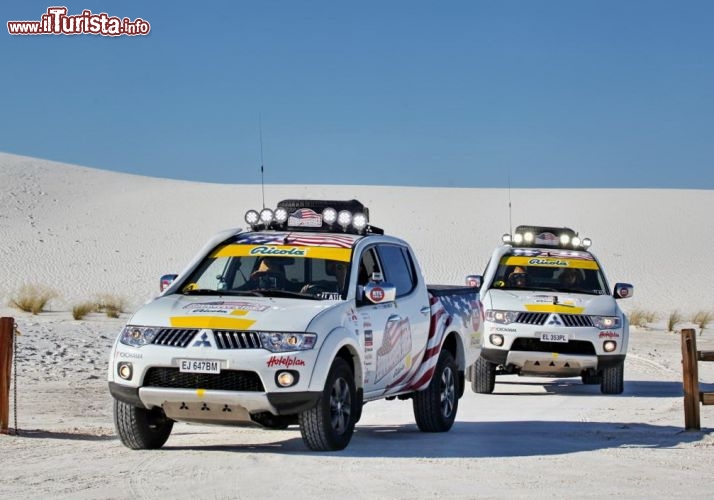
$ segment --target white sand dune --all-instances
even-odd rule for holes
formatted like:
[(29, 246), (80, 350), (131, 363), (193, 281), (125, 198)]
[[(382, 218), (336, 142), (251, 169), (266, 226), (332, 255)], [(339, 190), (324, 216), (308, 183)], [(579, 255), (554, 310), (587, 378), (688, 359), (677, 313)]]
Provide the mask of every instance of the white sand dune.
[[(156, 294), (159, 275), (179, 271), (213, 233), (226, 228), (244, 226), (243, 215), (247, 209), (262, 206), (260, 186), (197, 183), (129, 175), (0, 153), (0, 276), (0, 298), (5, 302), (20, 285), (28, 283), (52, 286), (61, 296), (50, 305), (58, 310), (70, 310), (72, 304), (101, 293), (122, 294), (134, 308)], [(627, 311), (638, 307), (665, 315), (676, 309), (686, 316), (701, 310), (714, 310), (714, 291), (711, 284), (714, 266), (708, 252), (714, 241), (709, 219), (714, 210), (714, 190), (552, 189), (512, 189), (512, 225), (532, 224), (570, 227), (593, 240), (593, 252), (598, 256), (612, 284), (621, 280), (635, 285), (635, 296), (622, 304)], [(509, 230), (508, 189), (386, 187), (382, 186), (266, 185), (266, 206), (285, 198), (358, 199), (370, 208), (372, 223), (410, 242), (418, 255), (428, 282), (461, 284), (466, 274), (481, 273), (501, 235)]]
[[(453, 429), (444, 435), (417, 432), (410, 401), (380, 401), (367, 404), (348, 449), (333, 453), (307, 452), (296, 427), (281, 431), (177, 424), (163, 450), (134, 452), (122, 446), (114, 432), (106, 375), (109, 348), (132, 310), (157, 293), (160, 274), (181, 270), (206, 239), (221, 228), (241, 226), (244, 211), (261, 206), (260, 186), (203, 184), (127, 175), (0, 153), (0, 316), (14, 316), (19, 329), (10, 426), (19, 428), (19, 435), (0, 436), (0, 498), (144, 499), (181, 498), (454, 498), (710, 498), (714, 451), (714, 407), (701, 407), (702, 431), (683, 432), (680, 336), (657, 327), (633, 330), (625, 370), (625, 392), (620, 396), (602, 396), (597, 386), (583, 386), (578, 379), (499, 378), (493, 395), (474, 394), (467, 387)], [(660, 321), (675, 308), (686, 314), (713, 310), (709, 251), (714, 235), (707, 222), (714, 206), (714, 192), (691, 190), (512, 190), (513, 223), (570, 226), (589, 238), (611, 281), (633, 282), (636, 296), (621, 303), (627, 311), (637, 307), (660, 313)], [(429, 282), (462, 283), (465, 274), (481, 271), (509, 224), (507, 190), (385, 187), (381, 186), (270, 186), (266, 186), (267, 206), (285, 198), (358, 198), (370, 208), (372, 223), (413, 243)], [(35, 316), (7, 306), (7, 301), (22, 284), (48, 285), (61, 294), (48, 311)], [(121, 318), (111, 319), (94, 312), (78, 322), (71, 318), (71, 304), (108, 293), (123, 296), (131, 305)], [(714, 391), (714, 363), (700, 363), (701, 390)], [(714, 350), (714, 333), (706, 330), (697, 337), (701, 349)]]

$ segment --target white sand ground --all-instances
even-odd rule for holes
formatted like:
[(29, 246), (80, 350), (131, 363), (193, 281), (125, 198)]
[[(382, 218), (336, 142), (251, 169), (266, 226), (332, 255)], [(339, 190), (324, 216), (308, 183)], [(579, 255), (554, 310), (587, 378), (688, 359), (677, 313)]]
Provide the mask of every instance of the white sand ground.
[[(13, 316), (18, 323), (16, 405), (19, 436), (0, 436), (0, 498), (435, 498), (615, 497), (628, 498), (711, 498), (711, 473), (714, 468), (714, 407), (701, 406), (703, 431), (684, 433), (680, 335), (664, 331), (664, 318), (676, 308), (685, 315), (714, 309), (711, 284), (712, 264), (708, 254), (714, 235), (707, 223), (714, 207), (713, 191), (681, 190), (512, 190), (513, 222), (571, 226), (595, 241), (593, 246), (611, 281), (633, 282), (636, 296), (622, 303), (626, 310), (641, 308), (659, 312), (660, 318), (648, 329), (633, 329), (625, 372), (625, 392), (619, 396), (601, 396), (597, 386), (584, 386), (574, 379), (500, 378), (494, 395), (464, 394), (454, 428), (447, 434), (431, 435), (417, 432), (409, 401), (368, 403), (349, 448), (337, 453), (313, 453), (304, 448), (297, 428), (280, 431), (178, 424), (165, 447), (157, 451), (130, 451), (121, 445), (114, 433), (105, 378), (109, 347), (131, 311), (157, 292), (159, 274), (179, 270), (216, 230), (241, 225), (244, 210), (261, 205), (260, 188), (193, 183), (131, 176), (0, 153), (0, 316)], [(370, 207), (373, 223), (413, 243), (429, 282), (461, 283), (465, 273), (480, 272), (508, 224), (506, 189), (442, 189), (361, 186), (266, 186), (266, 205), (287, 197), (358, 198)], [(7, 307), (7, 300), (25, 283), (49, 285), (59, 293), (47, 312), (35, 316)], [(95, 313), (80, 321), (72, 320), (70, 306), (102, 292), (125, 296), (128, 312), (114, 320)], [(699, 363), (702, 390), (714, 391), (714, 363)], [(700, 349), (714, 349), (714, 325), (697, 336)]]

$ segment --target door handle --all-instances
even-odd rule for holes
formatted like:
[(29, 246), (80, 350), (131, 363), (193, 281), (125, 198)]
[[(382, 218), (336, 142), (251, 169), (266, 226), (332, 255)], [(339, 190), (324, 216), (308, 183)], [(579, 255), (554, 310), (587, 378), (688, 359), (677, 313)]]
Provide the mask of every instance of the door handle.
[(431, 310), (429, 306), (425, 306), (420, 309), (420, 313), (424, 315), (429, 315)]

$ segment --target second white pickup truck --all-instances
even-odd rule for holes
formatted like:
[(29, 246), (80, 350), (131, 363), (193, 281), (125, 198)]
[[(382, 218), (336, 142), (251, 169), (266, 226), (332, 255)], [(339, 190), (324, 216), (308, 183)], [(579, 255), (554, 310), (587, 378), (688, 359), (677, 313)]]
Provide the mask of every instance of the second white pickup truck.
[(251, 231), (228, 231), (213, 238), (181, 275), (162, 281), (167, 287), (160, 296), (136, 312), (118, 336), (110, 356), (108, 383), (114, 399), (115, 428), (123, 444), (132, 449), (160, 448), (168, 439), (175, 421), (282, 428), (298, 424), (305, 444), (312, 450), (339, 450), (348, 446), (365, 402), (386, 398), (412, 399), (415, 419), (420, 431), (443, 432), (451, 429), (463, 391), (465, 370), (478, 359), (483, 327), (483, 312), (476, 289), (468, 287), (427, 286), (409, 244), (369, 225), (367, 209), (357, 201), (284, 200), (276, 210), (249, 211), (245, 216)]

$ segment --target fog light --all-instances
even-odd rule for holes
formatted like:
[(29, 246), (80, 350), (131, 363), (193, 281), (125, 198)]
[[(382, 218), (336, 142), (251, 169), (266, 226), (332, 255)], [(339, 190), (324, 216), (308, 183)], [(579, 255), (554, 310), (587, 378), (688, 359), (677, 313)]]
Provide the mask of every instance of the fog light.
[(499, 346), (499, 347), (503, 345), (504, 341), (503, 335), (499, 334), (492, 334), (488, 337), (492, 345)]
[(276, 377), (276, 383), (281, 387), (289, 387), (296, 384), (299, 378), (298, 372), (290, 370), (286, 370), (277, 372)]
[(616, 341), (610, 340), (604, 342), (603, 347), (604, 351), (607, 352), (612, 352), (616, 350), (617, 346), (617, 345)]
[(127, 362), (122, 362), (118, 364), (117, 372), (120, 378), (127, 380), (131, 380), (133, 371), (131, 363)]

